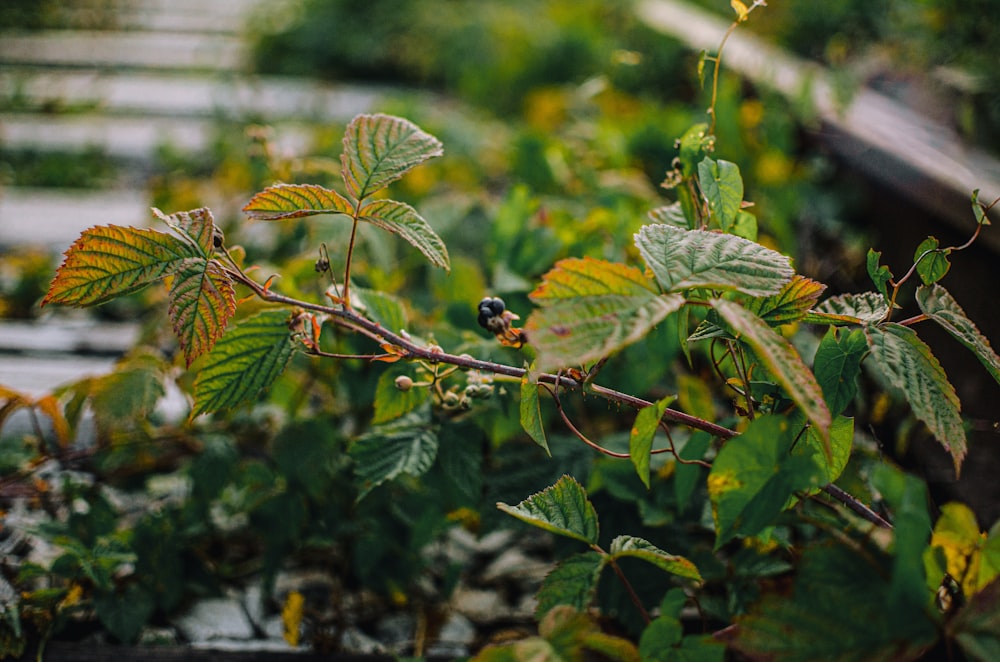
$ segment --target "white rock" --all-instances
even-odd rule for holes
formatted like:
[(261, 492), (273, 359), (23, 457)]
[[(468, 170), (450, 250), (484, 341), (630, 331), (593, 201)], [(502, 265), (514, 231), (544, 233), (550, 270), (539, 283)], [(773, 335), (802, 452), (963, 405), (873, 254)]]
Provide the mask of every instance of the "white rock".
[(255, 636), (251, 622), (239, 600), (234, 598), (213, 598), (197, 602), (190, 610), (177, 619), (174, 623), (188, 641), (195, 643), (200, 643), (226, 639), (233, 640), (249, 640)]
[(452, 607), (454, 611), (466, 617), (473, 622), (481, 624), (493, 623), (508, 616), (509, 610), (500, 595), (494, 591), (471, 588), (459, 585), (455, 590), (452, 597)]
[(453, 659), (470, 656), (470, 646), (474, 643), (477, 634), (475, 626), (468, 618), (457, 612), (452, 612), (439, 631), (437, 639), (429, 648), (426, 653), (427, 657), (441, 657)]
[(516, 547), (511, 547), (504, 551), (485, 568), (480, 576), (481, 581), (488, 584), (494, 584), (506, 581), (513, 581), (526, 590), (535, 590), (552, 568), (551, 563), (532, 558)]
[(341, 636), (341, 644), (345, 652), (366, 655), (384, 654), (386, 651), (382, 644), (372, 637), (366, 634), (359, 629), (353, 626), (346, 629)]

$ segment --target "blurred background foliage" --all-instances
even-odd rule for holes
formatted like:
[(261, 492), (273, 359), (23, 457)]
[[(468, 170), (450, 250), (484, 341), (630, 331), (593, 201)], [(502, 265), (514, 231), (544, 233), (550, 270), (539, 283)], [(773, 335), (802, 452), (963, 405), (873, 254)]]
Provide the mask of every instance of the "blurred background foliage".
[[(123, 641), (190, 598), (261, 573), (270, 583), (290, 559), (321, 564), (342, 579), (344, 591), (371, 589), (393, 608), (448, 595), (462, 568), (438, 564), (424, 550), (450, 526), (480, 532), (512, 524), (493, 507), (498, 500), (513, 504), (569, 472), (587, 485), (612, 536), (627, 531), (695, 561), (707, 579), (702, 609), (707, 620), (727, 624), (758, 597), (763, 582), (790, 569), (792, 542), (819, 535), (808, 527), (782, 522), (768, 542), (714, 553), (702, 468), (657, 458), (652, 490), (646, 491), (627, 462), (592, 457), (546, 407), (553, 461), (528, 439), (519, 427), (515, 386), (496, 381), (494, 397), (463, 411), (433, 413), (440, 427), (438, 464), (420, 480), (403, 477), (357, 500), (360, 489), (350, 455), (351, 441), (370, 430), (386, 388), (400, 373), (419, 378), (417, 367), (297, 358), (256, 407), (187, 424), (161, 405), (167, 391), (192, 392), (162, 318), (163, 296), (153, 288), (100, 311), (105, 317), (137, 317), (146, 321), (141, 342), (108, 377), (82, 379), (55, 392), (69, 427), (61, 439), (32, 431), (3, 439), (3, 473), (25, 472), (41, 456), (68, 452), (75, 437), (92, 436), (85, 476), (73, 475), (59, 489), (62, 499), (85, 501), (88, 509), (50, 526), (67, 551), (48, 566), (23, 568), (22, 580), (55, 575), (57, 592), (34, 595), (38, 630), (66, 622), (73, 586), (87, 587), (102, 623)], [(258, 73), (383, 83), (393, 90), (383, 112), (405, 116), (442, 140), (447, 153), (392, 185), (388, 195), (416, 206), (443, 237), (453, 258), (450, 277), (428, 267), (419, 255), (383, 232), (364, 232), (353, 270), (359, 285), (403, 300), (410, 331), (455, 352), (519, 365), (524, 357), (498, 345), (475, 325), (475, 305), (485, 294), (504, 296), (510, 309), (527, 317), (529, 292), (556, 260), (571, 255), (635, 261), (632, 238), (651, 209), (671, 199), (660, 185), (676, 154), (675, 140), (693, 123), (704, 120), (708, 99), (695, 74), (698, 57), (639, 23), (626, 0), (421, 0), (305, 0), (265, 4), (256, 22)], [(739, 163), (765, 243), (795, 255), (799, 270), (840, 290), (854, 290), (863, 279), (870, 189), (811, 143), (795, 105), (724, 75), (717, 110), (718, 157)], [(1000, 124), (991, 77), (1000, 75), (987, 61), (996, 37), (981, 19), (991, 2), (847, 0), (840, 2), (774, 2), (749, 24), (789, 48), (839, 68), (878, 45), (901, 59), (917, 52), (925, 72), (938, 65), (959, 66), (978, 82), (963, 93), (960, 120), (970, 135), (989, 138)], [(195, 158), (164, 146), (147, 180), (153, 205), (170, 212), (200, 206), (207, 186), (227, 197), (248, 194), (278, 181), (336, 185), (343, 125), (315, 126), (310, 154), (277, 154), (269, 127), (220, 125), (213, 151)], [(734, 421), (729, 392), (714, 389), (711, 361), (702, 350), (684, 360), (675, 324), (665, 323), (605, 367), (601, 382), (651, 400), (676, 392), (682, 409), (727, 425)], [(246, 226), (236, 213), (217, 219), (261, 274), (281, 273), (276, 287), (293, 296), (320, 300), (331, 281), (314, 269), (325, 243), (334, 275), (341, 274), (349, 226), (339, 217)], [(0, 270), (0, 309), (5, 317), (34, 317), (52, 265), (30, 253)], [(612, 449), (626, 448), (632, 416), (583, 399), (566, 403), (570, 416)], [(49, 161), (23, 154), (2, 154), (0, 172), (8, 184), (43, 186), (50, 182)], [(881, 449), (863, 434), (843, 484), (861, 498), (871, 497), (864, 476)], [(116, 175), (101, 155), (88, 155), (56, 180), (89, 187)], [(0, 8), (0, 20), (44, 28), (50, 3), (12, 3)], [(892, 401), (870, 393), (854, 404), (859, 420), (879, 426), (891, 417)], [(606, 611), (634, 624), (627, 598), (616, 584), (601, 587)], [(143, 504), (123, 529), (111, 495), (144, 493)], [(330, 329), (323, 335), (329, 351), (357, 354), (369, 348)], [(659, 574), (633, 581), (654, 605), (667, 587)], [(904, 416), (887, 436), (902, 443), (920, 431)], [(701, 2), (729, 17), (728, 2)], [(680, 430), (673, 437), (679, 448), (691, 440)]]

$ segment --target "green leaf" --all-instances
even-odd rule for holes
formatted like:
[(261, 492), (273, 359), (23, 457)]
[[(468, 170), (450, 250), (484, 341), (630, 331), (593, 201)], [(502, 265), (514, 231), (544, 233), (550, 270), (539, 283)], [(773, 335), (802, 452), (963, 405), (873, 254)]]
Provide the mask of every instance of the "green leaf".
[(737, 214), (734, 222), (728, 233), (747, 239), (753, 242), (757, 242), (758, 238), (758, 224), (756, 216), (745, 210), (741, 209)]
[(553, 608), (558, 605), (569, 605), (582, 612), (589, 607), (594, 597), (601, 572), (609, 557), (594, 551), (588, 551), (570, 556), (559, 563), (545, 578), (537, 594), (537, 605), (534, 616), (539, 620)]
[(196, 248), (172, 235), (152, 230), (109, 225), (85, 230), (66, 252), (42, 304), (55, 303), (76, 306), (96, 305), (137, 291), (173, 272), (185, 263), (186, 259), (202, 257)]
[(832, 415), (840, 414), (853, 400), (857, 392), (857, 379), (861, 371), (861, 363), (868, 350), (866, 338), (862, 330), (845, 331), (834, 327), (830, 327), (818, 346), (814, 361), (814, 373), (817, 381), (821, 388)]
[(360, 211), (360, 220), (370, 223), (391, 233), (397, 234), (419, 250), (433, 265), (448, 270), (450, 266), (448, 252), (444, 243), (427, 222), (410, 205), (392, 200), (377, 200), (362, 207)]
[[(756, 660), (772, 659), (793, 661), (834, 660), (845, 662), (901, 662), (921, 658), (937, 636), (936, 628), (928, 616), (924, 605), (909, 605), (900, 613), (891, 615), (888, 605), (887, 569), (881, 553), (866, 553), (864, 562), (854, 548), (828, 544), (806, 549), (802, 555), (791, 596), (785, 591), (768, 594), (745, 615), (736, 618), (736, 627), (726, 634), (727, 641), (734, 650)], [(895, 627), (895, 618), (906, 619), (905, 627)]]
[(771, 524), (786, 505), (794, 492), (821, 486), (826, 475), (815, 456), (792, 455), (790, 451), (797, 431), (793, 430), (788, 419), (780, 416), (766, 416), (757, 419), (749, 425), (744, 433), (727, 441), (714, 461), (708, 479), (708, 489), (712, 504), (717, 533), (716, 549), (737, 535), (754, 536)]
[(256, 220), (280, 220), (303, 217), (320, 214), (342, 214), (353, 218), (355, 211), (355, 204), (335, 191), (315, 184), (279, 184), (267, 188), (253, 196), (243, 209), (247, 216)]
[(583, 487), (571, 476), (565, 475), (553, 485), (529, 497), (515, 507), (500, 502), (496, 505), (501, 511), (539, 528), (593, 545), (597, 544), (599, 528), (597, 514)]
[(588, 258), (570, 258), (559, 261), (544, 277), (544, 281), (528, 296), (542, 307), (532, 313), (525, 325), (526, 334), (538, 353), (538, 370), (545, 370), (581, 365), (603, 358), (620, 349), (643, 338), (655, 325), (682, 306), (685, 300), (678, 295), (659, 295), (650, 281), (637, 269), (626, 265)]
[(154, 410), (157, 403), (165, 394), (162, 376), (155, 370), (140, 368), (119, 369), (95, 380), (91, 394), (94, 415), (97, 420), (106, 424), (123, 423), (129, 420), (142, 419)]
[(647, 215), (652, 222), (660, 224), (666, 224), (686, 229), (689, 225), (679, 201), (667, 206), (663, 206), (655, 208), (649, 211)]
[(223, 266), (215, 260), (193, 259), (184, 263), (175, 274), (170, 293), (169, 315), (188, 368), (196, 358), (210, 350), (224, 333), (228, 323), (235, 313), (236, 303), (234, 287)]
[(979, 660), (988, 661), (1000, 659), (1000, 579), (994, 581), (973, 596), (950, 624), (950, 630), (964, 652)]
[(100, 593), (94, 596), (93, 602), (95, 611), (100, 621), (115, 638), (124, 643), (133, 643), (152, 615), (155, 608), (155, 601), (148, 591), (143, 589), (139, 585), (131, 584), (121, 596), (114, 593)]
[(238, 322), (220, 339), (206, 357), (195, 382), (195, 404), (191, 416), (232, 408), (255, 398), (281, 374), (297, 346), (288, 327), (288, 312), (283, 310), (269, 310)]
[(541, 414), (539, 398), (539, 388), (537, 382), (530, 378), (530, 373), (526, 373), (521, 379), (520, 388), (520, 424), (525, 431), (551, 458), (551, 452), (548, 445)]
[(668, 553), (642, 538), (631, 536), (623, 535), (617, 537), (612, 541), (609, 551), (611, 558), (616, 560), (625, 557), (637, 558), (647, 562), (670, 574), (698, 581), (703, 580), (696, 566), (686, 558)]
[(381, 291), (358, 287), (352, 285), (351, 291), (352, 299), (356, 296), (358, 300), (351, 302), (355, 309), (384, 328), (397, 333), (408, 328), (408, 318), (404, 304), (399, 298)]
[(414, 412), (389, 424), (378, 426), (355, 441), (349, 449), (349, 454), (355, 463), (355, 473), (359, 481), (358, 501), (376, 487), (403, 474), (420, 477), (431, 468), (437, 456), (438, 440), (436, 432), (431, 428), (423, 414)]
[(740, 237), (701, 230), (686, 230), (667, 225), (645, 225), (635, 236), (635, 244), (660, 285), (665, 291), (677, 291), (700, 287), (718, 289), (735, 290), (754, 296), (766, 296), (778, 293), (793, 275), (789, 258), (777, 252)]
[(821, 484), (831, 483), (837, 480), (847, 465), (853, 445), (854, 431), (854, 419), (837, 415), (833, 421), (830, 429), (829, 458), (826, 454), (827, 446), (811, 426), (807, 428), (792, 450), (794, 454), (812, 457), (820, 466), (824, 473)]
[(817, 430), (822, 439), (827, 439), (832, 416), (823, 398), (823, 393), (813, 374), (790, 343), (761, 320), (734, 302), (713, 298), (709, 303), (719, 314), (739, 335), (739, 339), (749, 345), (768, 371), (777, 381)]
[(981, 334), (973, 322), (969, 320), (964, 311), (950, 294), (940, 284), (935, 286), (918, 288), (916, 295), (917, 302), (922, 312), (942, 327), (950, 334), (973, 352), (995, 380), (1000, 384), (1000, 358), (992, 348), (988, 339)]
[(630, 458), (640, 478), (648, 490), (650, 486), (650, 458), (653, 441), (664, 413), (669, 405), (675, 400), (677, 396), (668, 396), (653, 404), (643, 408), (638, 413), (630, 434), (629, 447)]
[(748, 310), (756, 315), (772, 326), (777, 326), (802, 319), (810, 308), (814, 306), (827, 286), (797, 274), (789, 282), (784, 285), (779, 293), (768, 297), (752, 299), (746, 306)]
[(914, 260), (918, 274), (925, 285), (930, 285), (937, 282), (946, 275), (950, 268), (950, 262), (947, 257), (951, 251), (947, 249), (939, 249), (939, 241), (934, 237), (928, 237), (917, 248), (914, 255)]
[(679, 158), (682, 172), (685, 177), (692, 177), (697, 171), (698, 165), (703, 159), (714, 143), (714, 136), (708, 133), (708, 124), (700, 123), (690, 127), (679, 140), (680, 145), (679, 152)]
[(743, 199), (744, 187), (738, 166), (734, 163), (723, 160), (716, 161), (706, 156), (698, 165), (699, 182), (703, 193), (708, 202), (709, 209), (718, 220), (723, 232), (728, 232), (734, 223)]
[(942, 367), (927, 345), (920, 340), (912, 329), (893, 323), (889, 323), (879, 327), (869, 326), (865, 330), (872, 356), (881, 370), (892, 384), (902, 391), (917, 418), (924, 422), (940, 443), (951, 453), (957, 474), (967, 451), (966, 435), (960, 414), (960, 402)]
[(155, 216), (184, 237), (188, 238), (191, 242), (201, 253), (204, 258), (211, 258), (214, 252), (214, 243), (217, 230), (214, 223), (214, 218), (209, 208), (199, 208), (194, 210), (178, 212), (168, 215), (153, 207), (152, 211)]
[[(685, 511), (691, 506), (691, 497), (697, 484), (701, 483), (706, 469), (698, 464), (688, 463), (678, 463), (674, 471), (674, 492), (679, 513)], [(707, 433), (698, 431), (692, 434), (680, 452), (680, 459), (687, 461), (703, 459), (712, 441), (712, 437)]]
[(977, 189), (972, 192), (971, 201), (972, 207), (976, 220), (979, 225), (990, 225), (991, 223), (986, 213), (986, 209), (983, 204), (979, 201), (979, 196), (980, 190)]
[(927, 589), (923, 553), (929, 541), (931, 525), (927, 504), (929, 503), (926, 485), (920, 480), (886, 464), (877, 465), (872, 477), (872, 485), (884, 498), (893, 514), (893, 543), (891, 550), (894, 556), (887, 605), (889, 612), (888, 620), (895, 631), (909, 627), (907, 614), (926, 606), (931, 598), (931, 592)]
[(867, 255), (867, 271), (877, 290), (881, 294), (884, 299), (889, 300), (889, 296), (887, 288), (887, 283), (894, 277), (888, 267), (879, 264), (882, 253), (869, 248)]
[(373, 425), (383, 424), (396, 419), (416, 409), (428, 399), (429, 391), (425, 388), (414, 387), (404, 391), (399, 389), (396, 385), (396, 379), (401, 376), (409, 376), (409, 369), (403, 368), (389, 369), (382, 373), (376, 385), (374, 404), (375, 413), (372, 421)]
[(876, 292), (867, 292), (859, 294), (847, 294), (831, 297), (825, 300), (808, 313), (804, 320), (809, 323), (828, 324), (853, 324), (876, 323), (882, 321), (889, 312), (889, 306), (884, 296)]
[(344, 150), (341, 156), (342, 174), (347, 190), (360, 201), (398, 179), (409, 170), (429, 159), (443, 154), (442, 143), (407, 120), (382, 114), (356, 116), (348, 126), (343, 140)]

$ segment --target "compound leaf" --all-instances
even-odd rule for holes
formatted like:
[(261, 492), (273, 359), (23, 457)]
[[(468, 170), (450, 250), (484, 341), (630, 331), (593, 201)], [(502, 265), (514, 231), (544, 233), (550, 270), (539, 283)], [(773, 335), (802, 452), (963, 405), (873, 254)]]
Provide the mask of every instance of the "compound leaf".
[(342, 174), (348, 192), (360, 201), (398, 179), (410, 169), (429, 159), (443, 154), (442, 143), (407, 120), (382, 114), (356, 116), (348, 126), (343, 140), (344, 150), (341, 156)]
[(717, 533), (716, 548), (738, 535), (754, 536), (773, 522), (774, 518), (783, 510), (794, 492), (821, 486), (826, 476), (813, 455), (790, 454), (796, 435), (787, 417), (766, 416), (757, 419), (749, 425), (745, 432), (727, 441), (714, 461), (707, 481)]
[(216, 342), (223, 334), (229, 321), (235, 313), (236, 305), (234, 286), (222, 265), (215, 260), (193, 259), (186, 262), (175, 274), (170, 293), (169, 315), (188, 367), (198, 357), (212, 349)]
[(497, 504), (498, 509), (520, 520), (548, 531), (593, 545), (597, 543), (599, 530), (597, 514), (583, 487), (572, 476), (564, 475), (555, 484), (529, 497), (516, 506), (501, 503)]
[(698, 172), (701, 189), (707, 200), (710, 211), (715, 215), (723, 231), (728, 232), (734, 222), (743, 199), (744, 185), (738, 166), (734, 163), (723, 160), (716, 161), (706, 156), (698, 165)]
[(608, 557), (595, 551), (589, 551), (570, 556), (559, 563), (545, 578), (537, 594), (536, 618), (540, 619), (554, 607), (558, 605), (569, 605), (582, 612), (588, 608), (594, 597), (600, 575)]
[(920, 340), (912, 329), (893, 323), (866, 327), (865, 331), (872, 356), (881, 370), (895, 387), (901, 389), (916, 416), (926, 424), (931, 432), (952, 456), (957, 474), (967, 451), (966, 436), (960, 414), (960, 402), (942, 367), (927, 345)]
[(778, 382), (789, 396), (800, 408), (806, 417), (816, 428), (822, 439), (827, 439), (832, 417), (823, 397), (823, 392), (813, 375), (791, 344), (760, 319), (735, 302), (713, 298), (709, 303), (739, 336), (740, 340), (749, 345), (768, 371)]
[(648, 489), (650, 485), (650, 458), (653, 441), (663, 415), (669, 405), (675, 400), (677, 396), (668, 396), (653, 404), (643, 408), (638, 413), (630, 434), (629, 449), (630, 458), (641, 480)]
[(400, 236), (420, 251), (434, 265), (446, 270), (450, 269), (449, 256), (445, 244), (426, 221), (415, 209), (404, 203), (392, 200), (378, 200), (365, 205), (359, 212), (359, 219), (368, 222), (389, 232)]
[(977, 358), (986, 368), (996, 381), (1000, 382), (1000, 359), (991, 346), (988, 339), (981, 334), (976, 326), (966, 315), (964, 311), (950, 294), (940, 285), (918, 288), (916, 295), (917, 303), (923, 312), (974, 353)]
[(696, 566), (686, 558), (668, 553), (642, 538), (633, 536), (623, 535), (615, 538), (611, 543), (609, 551), (612, 560), (627, 557), (638, 558), (654, 565), (665, 572), (701, 582), (702, 578)]
[(741, 237), (700, 230), (687, 230), (664, 224), (651, 224), (642, 227), (635, 237), (635, 244), (660, 285), (665, 291), (677, 291), (700, 287), (718, 289), (735, 290), (754, 296), (767, 296), (778, 293), (794, 274), (788, 257)]
[(281, 310), (269, 310), (240, 321), (223, 336), (206, 356), (195, 383), (195, 404), (192, 416), (234, 407), (252, 399), (271, 385), (284, 369), (295, 350), (296, 346), (288, 326), (288, 312)]
[(684, 299), (678, 295), (659, 295), (640, 270), (626, 265), (588, 258), (570, 258), (559, 261), (544, 277), (544, 281), (528, 296), (542, 307), (532, 313), (525, 325), (526, 334), (538, 353), (538, 369), (544, 370), (584, 364), (604, 357), (642, 338), (658, 323), (683, 305)]
[(90, 228), (83, 233), (66, 252), (63, 263), (58, 269), (42, 304), (55, 303), (76, 306), (96, 305), (139, 290), (173, 272), (189, 258), (203, 257), (197, 249), (174, 236), (154, 230), (110, 225)]
[(425, 415), (418, 411), (407, 415), (389, 424), (375, 427), (371, 432), (362, 436), (351, 445), (349, 453), (355, 464), (355, 474), (360, 482), (358, 500), (362, 498), (376, 487), (405, 473), (414, 476), (420, 476), (430, 469), (437, 456), (439, 441), (436, 433), (427, 422)]
[(333, 190), (315, 184), (280, 184), (269, 187), (254, 195), (243, 209), (250, 218), (258, 220), (281, 220), (321, 214), (342, 214), (353, 217), (355, 209), (353, 204), (346, 198)]

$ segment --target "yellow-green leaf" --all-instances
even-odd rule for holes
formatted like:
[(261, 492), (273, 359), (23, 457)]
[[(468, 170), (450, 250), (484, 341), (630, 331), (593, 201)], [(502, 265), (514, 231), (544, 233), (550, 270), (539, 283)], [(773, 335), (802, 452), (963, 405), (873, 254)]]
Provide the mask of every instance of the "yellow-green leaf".
[(731, 0), (731, 6), (736, 13), (738, 22), (742, 22), (747, 20), (749, 11), (746, 5), (740, 0)]
[(917, 248), (914, 255), (917, 273), (925, 285), (930, 285), (937, 282), (946, 275), (950, 268), (950, 262), (947, 257), (950, 253), (950, 249), (940, 249), (938, 240), (934, 237), (927, 237)]
[(858, 294), (843, 294), (826, 299), (807, 314), (803, 320), (809, 323), (824, 324), (851, 324), (874, 323), (878, 322), (885, 318), (889, 310), (888, 302), (879, 292), (866, 292)]
[(176, 335), (188, 366), (198, 357), (212, 349), (216, 342), (223, 334), (229, 321), (235, 313), (236, 305), (234, 286), (222, 265), (215, 260), (193, 259), (184, 264), (176, 273), (170, 293), (170, 303), (168, 311)]
[(722, 160), (716, 161), (707, 157), (698, 164), (699, 184), (708, 203), (709, 210), (714, 215), (723, 231), (728, 232), (733, 224), (740, 209), (744, 191), (743, 181), (738, 166), (734, 163)]
[(604, 357), (642, 338), (658, 323), (683, 305), (685, 299), (678, 295), (660, 295), (640, 270), (626, 265), (588, 258), (570, 258), (559, 261), (544, 277), (544, 281), (528, 296), (542, 307), (534, 311), (525, 324), (527, 337), (538, 353), (538, 369), (544, 370), (581, 365)]
[(199, 248), (203, 256), (207, 258), (211, 257), (214, 251), (214, 243), (217, 230), (214, 223), (214, 217), (209, 209), (204, 207), (192, 210), (179, 212), (168, 215), (156, 208), (152, 209), (153, 214), (159, 219), (188, 239)]
[(349, 193), (360, 201), (399, 178), (409, 170), (427, 160), (443, 154), (442, 144), (437, 139), (407, 120), (382, 114), (356, 116), (348, 126), (343, 140), (344, 148), (341, 158), (343, 179)]
[(153, 230), (116, 226), (102, 226), (86, 229), (66, 252), (64, 260), (51, 284), (42, 304), (55, 303), (76, 306), (96, 305), (139, 290), (175, 271), (188, 259), (202, 257), (197, 249), (172, 235)]
[(826, 285), (797, 274), (789, 282), (784, 285), (779, 293), (768, 297), (755, 299), (747, 303), (747, 309), (756, 314), (770, 325), (775, 326), (795, 321), (803, 318), (808, 310), (816, 304)]
[(310, 184), (280, 184), (269, 187), (254, 195), (243, 209), (250, 218), (261, 220), (281, 220), (321, 214), (341, 214), (353, 217), (355, 209), (350, 201), (335, 191), (318, 185)]
[(433, 265), (448, 270), (450, 266), (448, 252), (444, 243), (427, 222), (416, 210), (407, 204), (391, 200), (378, 200), (365, 205), (360, 211), (360, 220), (370, 223), (387, 231), (400, 236), (420, 251)]
[(615, 538), (611, 543), (609, 551), (612, 558), (616, 560), (623, 557), (631, 557), (640, 559), (652, 564), (664, 571), (685, 578), (701, 581), (701, 576), (696, 566), (689, 560), (681, 556), (673, 555), (657, 547), (645, 539), (633, 536), (622, 535)]

